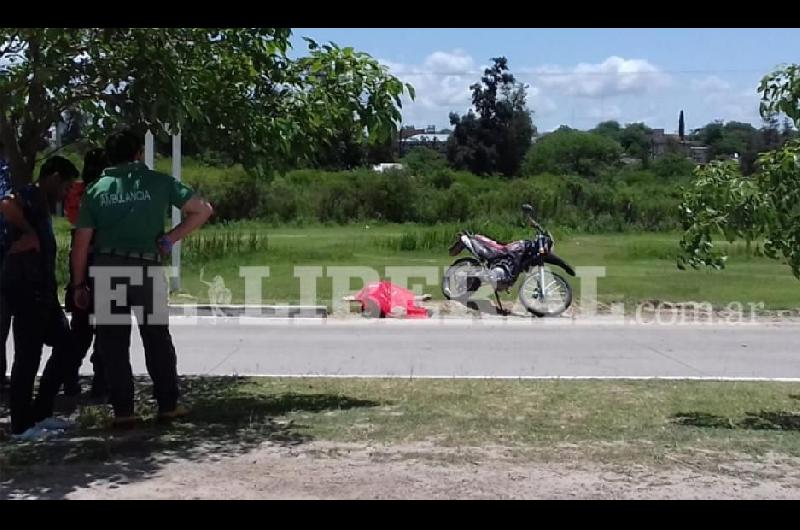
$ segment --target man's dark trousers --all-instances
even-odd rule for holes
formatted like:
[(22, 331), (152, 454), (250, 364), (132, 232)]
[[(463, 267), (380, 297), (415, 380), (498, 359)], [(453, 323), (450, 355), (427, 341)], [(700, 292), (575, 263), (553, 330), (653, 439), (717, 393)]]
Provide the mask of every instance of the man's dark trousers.
[(137, 319), (144, 349), (146, 366), (153, 383), (153, 392), (160, 412), (169, 412), (175, 409), (179, 397), (176, 353), (168, 327), (168, 291), (167, 280), (159, 263), (155, 261), (100, 253), (94, 256), (94, 270), (106, 267), (126, 267), (140, 275), (141, 282), (134, 282), (126, 270), (111, 275), (111, 289), (124, 289), (121, 303), (111, 302), (111, 314), (122, 319), (124, 323), (106, 323), (102, 319), (103, 305), (108, 308), (108, 301), (104, 302), (103, 286), (94, 275), (94, 300), (96, 331), (96, 346), (104, 367), (110, 402), (117, 418), (134, 416), (134, 382), (130, 359), (131, 314), (138, 310)]

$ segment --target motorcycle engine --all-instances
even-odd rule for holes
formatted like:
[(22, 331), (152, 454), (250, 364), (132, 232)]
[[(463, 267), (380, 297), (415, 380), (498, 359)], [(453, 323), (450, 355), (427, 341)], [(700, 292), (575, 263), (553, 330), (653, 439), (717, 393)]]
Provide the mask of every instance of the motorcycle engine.
[(514, 268), (514, 261), (510, 258), (501, 258), (493, 263), (490, 270), (491, 281), (495, 290), (506, 290), (511, 287), (514, 281), (514, 276), (513, 272)]

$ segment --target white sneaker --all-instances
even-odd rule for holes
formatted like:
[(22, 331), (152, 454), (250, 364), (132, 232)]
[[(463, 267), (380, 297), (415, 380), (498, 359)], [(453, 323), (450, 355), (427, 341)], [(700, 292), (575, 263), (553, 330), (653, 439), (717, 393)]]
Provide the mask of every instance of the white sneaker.
[(55, 417), (50, 417), (43, 420), (36, 424), (36, 427), (49, 431), (66, 430), (70, 429), (76, 426), (76, 423), (73, 421)]

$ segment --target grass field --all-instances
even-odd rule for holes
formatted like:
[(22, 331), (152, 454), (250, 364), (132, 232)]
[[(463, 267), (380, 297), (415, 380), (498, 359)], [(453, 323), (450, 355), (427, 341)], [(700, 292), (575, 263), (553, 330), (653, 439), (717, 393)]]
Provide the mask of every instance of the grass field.
[[(293, 276), (294, 266), (322, 266), (324, 276), (318, 279), (318, 303), (330, 306), (332, 282), (326, 271), (328, 266), (367, 266), (384, 278), (386, 266), (406, 266), (437, 267), (439, 280), (444, 268), (453, 261), (446, 251), (459, 227), (453, 224), (434, 227), (403, 224), (332, 226), (314, 226), (298, 228), (274, 227), (259, 222), (246, 222), (226, 226), (216, 225), (205, 228), (185, 244), (182, 275), (182, 290), (174, 296), (174, 301), (208, 303), (208, 283), (219, 275), (232, 294), (232, 303), (244, 303), (244, 279), (239, 276), (239, 266), (270, 266), (270, 276), (262, 281), (264, 303), (300, 303), (299, 280)], [(601, 303), (624, 302), (629, 311), (640, 301), (651, 300), (708, 302), (720, 307), (737, 300), (748, 310), (748, 304), (764, 303), (765, 309), (791, 309), (800, 307), (800, 282), (792, 276), (789, 267), (775, 260), (747, 255), (741, 242), (729, 246), (730, 258), (725, 270), (678, 270), (676, 266), (677, 244), (680, 236), (676, 233), (627, 233), (596, 235), (561, 233), (555, 231), (557, 253), (574, 266), (606, 266), (606, 276), (598, 279), (598, 298)], [(527, 237), (526, 229), (495, 226), (483, 230), (488, 235), (507, 240)], [(68, 239), (65, 223), (58, 222), (61, 277), (65, 282)], [(437, 278), (436, 284), (425, 285), (422, 290), (437, 299), (442, 297)], [(568, 277), (579, 299), (581, 281)], [(361, 282), (355, 278), (351, 285), (353, 292), (361, 287)], [(424, 284), (424, 278), (411, 278), (412, 284)]]
[[(194, 411), (186, 420), (167, 427), (146, 422), (133, 437), (114, 434), (103, 427), (109, 413), (104, 407), (84, 407), (79, 415), (80, 430), (56, 442), (25, 444), (0, 443), (0, 464), (13, 475), (39, 463), (72, 464), (147, 455), (155, 460), (177, 454), (192, 455), (194, 450), (212, 456), (245, 452), (266, 441), (300, 444), (312, 441), (389, 445), (429, 442), (442, 447), (505, 447), (521, 458), (556, 461), (577, 457), (606, 462), (654, 464), (672, 456), (716, 463), (739, 453), (757, 457), (769, 453), (800, 457), (800, 385), (788, 383), (665, 381), (544, 381), (333, 379), (228, 378), (188, 378), (183, 381), (184, 400)], [(138, 412), (151, 418), (153, 412), (149, 384), (137, 383)]]
[[(574, 266), (606, 266), (606, 277), (598, 279), (598, 299), (604, 303), (623, 301), (628, 308), (643, 300), (704, 301), (719, 306), (738, 301), (744, 304), (763, 302), (768, 309), (788, 309), (800, 306), (800, 283), (791, 274), (788, 267), (774, 260), (746, 255), (742, 245), (733, 245), (726, 270), (677, 270), (676, 262), (678, 234), (660, 233), (584, 235), (564, 235), (557, 239), (557, 253)], [(237, 303), (244, 301), (244, 280), (238, 276), (238, 266), (269, 266), (271, 274), (263, 283), (264, 299), (273, 302), (299, 302), (299, 281), (292, 274), (294, 265), (341, 266), (348, 265), (372, 267), (383, 277), (386, 266), (436, 266), (440, 272), (454, 260), (447, 254), (447, 247), (455, 235), (456, 227), (431, 228), (403, 225), (328, 227), (300, 228), (269, 228), (257, 225), (236, 228), (247, 236), (255, 232), (266, 238), (258, 251), (234, 253), (209, 259), (184, 260), (183, 291), (206, 302), (208, 286), (200, 281), (201, 268), (206, 281), (217, 275), (222, 277)], [(331, 296), (331, 278), (324, 277), (318, 280), (319, 303), (328, 304)], [(442, 298), (438, 282), (422, 289), (437, 299)], [(523, 229), (503, 236), (522, 238), (527, 234)], [(579, 296), (580, 281), (572, 279), (571, 283)], [(221, 229), (212, 228), (204, 231), (202, 237)], [(359, 280), (353, 280), (353, 290), (361, 287)], [(411, 280), (421, 284), (423, 278)]]

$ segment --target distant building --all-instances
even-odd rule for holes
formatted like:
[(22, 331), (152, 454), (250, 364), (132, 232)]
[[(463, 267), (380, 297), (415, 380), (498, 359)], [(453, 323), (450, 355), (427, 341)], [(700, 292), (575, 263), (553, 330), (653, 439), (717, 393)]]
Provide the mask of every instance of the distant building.
[(372, 170), (378, 172), (382, 172), (394, 170), (401, 170), (404, 168), (403, 164), (397, 163), (382, 163), (373, 165)]
[(642, 162), (642, 160), (638, 158), (632, 157), (627, 157), (623, 156), (620, 160), (622, 164), (626, 165), (627, 166), (641, 166)]
[(708, 163), (710, 158), (710, 147), (701, 145), (701, 146), (689, 146), (690, 157), (695, 163), (699, 165), (703, 165)]
[(418, 134), (423, 134), (426, 132), (425, 129), (417, 129), (412, 126), (408, 126), (410, 127), (405, 127), (400, 130), (400, 140), (404, 140)]
[(687, 142), (681, 142), (679, 134), (666, 134), (664, 129), (652, 129), (651, 136), (651, 157), (655, 159), (659, 158), (670, 152), (682, 152), (688, 156), (688, 153), (685, 148), (680, 147)]
[(671, 134), (665, 133), (664, 129), (652, 129), (651, 136), (651, 158), (655, 160), (669, 153), (678, 153), (682, 154), (695, 163), (701, 165), (708, 163), (710, 159), (710, 148), (701, 142), (687, 140), (681, 141), (679, 134)]
[(447, 148), (447, 144), (450, 134), (430, 132), (418, 132), (401, 140), (401, 150), (402, 154), (406, 154), (412, 149), (416, 147), (426, 147), (434, 150), (442, 154), (446, 154)]

